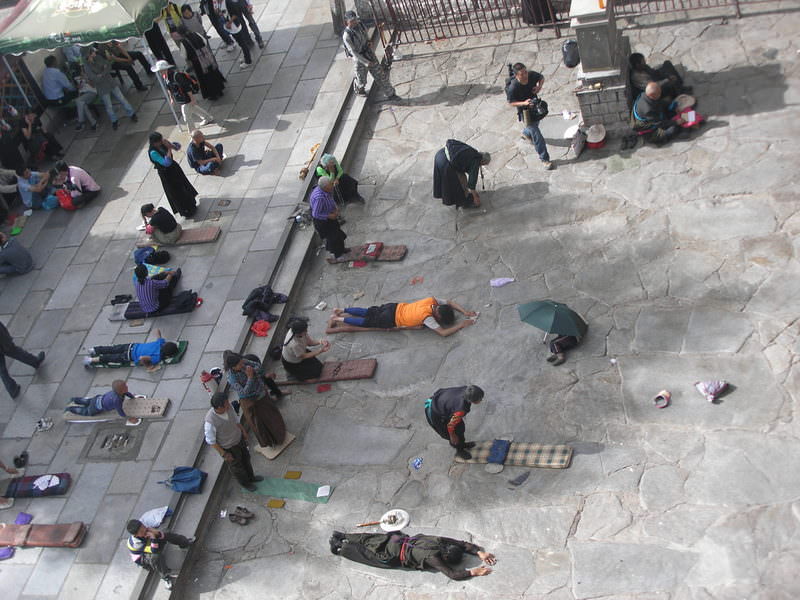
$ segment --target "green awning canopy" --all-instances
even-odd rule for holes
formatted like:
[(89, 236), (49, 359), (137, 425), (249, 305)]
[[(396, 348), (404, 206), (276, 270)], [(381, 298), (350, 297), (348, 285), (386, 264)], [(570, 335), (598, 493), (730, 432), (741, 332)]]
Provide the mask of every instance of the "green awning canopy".
[(15, 6), (0, 12), (0, 54), (16, 54), (44, 49), (50, 50), (60, 47), (75, 44), (87, 44), (140, 36), (152, 26), (153, 21), (167, 4), (167, 0), (19, 0)]

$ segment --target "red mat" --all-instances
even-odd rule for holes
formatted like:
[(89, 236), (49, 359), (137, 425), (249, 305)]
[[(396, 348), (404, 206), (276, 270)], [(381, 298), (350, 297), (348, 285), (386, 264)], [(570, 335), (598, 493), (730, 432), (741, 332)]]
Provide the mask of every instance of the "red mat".
[[(183, 229), (180, 237), (175, 245), (187, 245), (213, 242), (218, 238), (221, 232), (221, 228), (217, 226), (202, 227)], [(155, 246), (160, 246), (161, 244), (149, 236), (137, 238), (136, 247)]]
[(62, 547), (77, 548), (82, 542), (86, 533), (86, 525), (82, 522), (76, 522), (69, 524), (57, 524), (39, 525), (33, 524), (23, 525), (0, 523), (0, 546), (33, 547)]
[(343, 263), (353, 261), (398, 261), (404, 259), (407, 253), (407, 246), (403, 245), (397, 245), (389, 246), (385, 245), (381, 242), (372, 242), (353, 248), (350, 252), (337, 258), (327, 258), (328, 262), (331, 264)]
[(356, 359), (358, 360), (338, 361), (330, 361), (324, 363), (322, 372), (319, 378), (304, 380), (298, 380), (294, 379), (290, 380), (275, 382), (280, 386), (291, 385), (312, 384), (337, 381), (365, 379), (372, 378), (377, 366), (377, 359)]

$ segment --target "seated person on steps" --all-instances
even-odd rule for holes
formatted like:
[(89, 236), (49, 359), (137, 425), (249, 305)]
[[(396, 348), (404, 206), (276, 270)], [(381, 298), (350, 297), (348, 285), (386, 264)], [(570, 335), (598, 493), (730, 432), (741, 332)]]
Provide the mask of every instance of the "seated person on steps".
[[(417, 301), (406, 303), (391, 303), (365, 308), (351, 307), (342, 309), (336, 308), (328, 323), (327, 333), (335, 333), (340, 324), (373, 329), (421, 329), (427, 326), (443, 338), (475, 323), (478, 313), (464, 309), (461, 305), (451, 300), (443, 303), (431, 296)], [(455, 324), (455, 310), (467, 318)]]

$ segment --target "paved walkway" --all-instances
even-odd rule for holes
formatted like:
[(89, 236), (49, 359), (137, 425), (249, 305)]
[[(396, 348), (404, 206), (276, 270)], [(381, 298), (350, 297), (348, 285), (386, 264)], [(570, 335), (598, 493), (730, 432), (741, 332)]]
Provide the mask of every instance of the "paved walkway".
[[(103, 187), (103, 196), (84, 211), (33, 214), (19, 238), (34, 254), (37, 269), (22, 277), (0, 279), (0, 317), (20, 345), (32, 351), (46, 350), (47, 362), (34, 376), (26, 366), (13, 362), (11, 372), (24, 389), (17, 401), (0, 397), (0, 455), (6, 462), (26, 448), (31, 455), (30, 473), (69, 471), (75, 483), (66, 497), (19, 501), (2, 519), (12, 518), (19, 509), (33, 513), (36, 524), (85, 520), (91, 530), (80, 550), (19, 549), (13, 559), (0, 563), (0, 575), (5, 598), (75, 598), (104, 600), (129, 597), (141, 582), (122, 545), (125, 520), (148, 509), (175, 501), (171, 491), (155, 482), (165, 479), (175, 465), (192, 464), (200, 444), (201, 424), (209, 399), (197, 380), (201, 369), (219, 364), (222, 351), (237, 344), (245, 322), (241, 315), (241, 301), (252, 288), (263, 283), (275, 266), (279, 241), (302, 188), (297, 174), (311, 147), (328, 129), (349, 82), (336, 74), (348, 63), (334, 60), (340, 41), (333, 35), (328, 3), (322, 0), (272, 0), (255, 3), (266, 46), (250, 70), (240, 71), (238, 53), (216, 52), (228, 81), (224, 99), (209, 107), (221, 125), (204, 128), (208, 138), (225, 144), (224, 178), (189, 176), (200, 193), (197, 223), (218, 210), (223, 234), (218, 243), (169, 249), (173, 265), (184, 269), (183, 287), (196, 289), (206, 302), (192, 314), (149, 319), (141, 327), (108, 320), (110, 297), (131, 292), (132, 254), (141, 203), (166, 203), (158, 176), (145, 155), (147, 133), (155, 129), (186, 144), (189, 136), (177, 130), (157, 85), (145, 94), (130, 90), (127, 97), (137, 106), (138, 124), (123, 118), (116, 133), (103, 121), (97, 132), (60, 131), (58, 137), (68, 144), (68, 161), (87, 168)], [(126, 378), (133, 393), (172, 398), (168, 417), (133, 429), (143, 438), (141, 448), (128, 459), (113, 462), (85, 460), (84, 451), (96, 426), (64, 423), (60, 416), (69, 397), (104, 392), (114, 378)], [(190, 348), (182, 362), (151, 374), (141, 369), (86, 371), (81, 364), (86, 347), (104, 343), (140, 342), (153, 338), (157, 327), (167, 339), (188, 339)], [(35, 420), (46, 416), (56, 421), (54, 429), (32, 436)]]
[[(282, 410), (297, 440), (275, 463), (256, 465), (263, 474), (280, 478), (287, 469), (301, 469), (303, 481), (333, 484), (333, 496), (325, 506), (290, 499), (279, 511), (231, 486), (222, 507), (245, 503), (258, 514), (249, 528), (218, 519), (210, 527), (186, 597), (218, 600), (254, 596), (284, 600), (338, 598), (705, 600), (739, 598), (766, 600), (798, 597), (798, 421), (798, 248), (797, 183), (800, 83), (797, 59), (800, 13), (780, 12), (723, 23), (719, 18), (628, 30), (634, 51), (682, 64), (711, 123), (685, 141), (621, 152), (619, 138), (571, 163), (560, 158), (567, 148), (554, 135), (565, 128), (561, 110), (575, 110), (574, 74), (561, 66), (560, 40), (499, 35), (403, 48), (406, 58), (394, 64), (392, 78), (407, 106), (374, 108), (350, 170), (360, 180), (367, 203), (346, 208), (348, 243), (373, 240), (410, 245), (405, 262), (350, 269), (314, 260), (292, 312), (310, 316), (312, 336), (321, 336), (327, 314), (312, 309), (321, 299), (331, 307), (416, 299), (432, 294), (482, 312), (478, 324), (443, 340), (429, 332), (340, 334), (332, 337), (331, 359), (378, 357), (375, 380), (335, 384), (329, 393), (301, 387)], [(499, 563), (493, 575), (456, 584), (439, 575), (371, 569), (331, 556), (326, 543), (332, 529), (352, 530), (355, 524), (376, 519), (391, 506), (411, 511), (409, 533), (432, 532), (472, 539), (496, 553)], [(507, 483), (525, 470), (511, 467), (498, 475), (452, 463), (452, 451), (425, 424), (421, 401), (438, 387), (471, 382), (484, 386), (488, 396), (467, 418), (468, 437), (483, 440), (511, 433), (517, 441), (568, 442), (577, 449), (572, 467), (563, 471), (534, 470), (519, 488)], [(485, 210), (458, 213), (430, 199), (432, 156), (448, 136), (466, 140), (494, 156), (486, 172)], [(501, 97), (505, 63), (520, 60), (543, 72), (551, 115), (544, 125), (557, 170), (543, 172), (531, 147), (519, 139), (517, 121)], [(516, 303), (545, 297), (569, 303), (590, 321), (589, 336), (561, 368), (547, 365), (540, 332), (518, 321)], [(719, 404), (711, 405), (691, 387), (696, 380), (728, 379), (737, 389)], [(662, 387), (673, 391), (673, 406), (657, 411), (651, 399)], [(500, 289), (489, 288), (489, 278), (504, 276), (518, 280)], [(407, 466), (414, 457), (424, 458), (420, 471)]]

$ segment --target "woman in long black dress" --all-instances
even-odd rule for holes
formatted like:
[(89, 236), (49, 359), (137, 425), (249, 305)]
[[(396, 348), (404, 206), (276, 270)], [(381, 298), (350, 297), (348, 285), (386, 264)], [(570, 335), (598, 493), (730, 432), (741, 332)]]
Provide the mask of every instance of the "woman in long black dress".
[(219, 70), (215, 59), (203, 37), (196, 33), (187, 29), (183, 24), (176, 29), (182, 37), (181, 42), (185, 50), (187, 60), (191, 64), (194, 74), (197, 79), (203, 99), (215, 100), (223, 95), (226, 80)]
[(197, 191), (188, 180), (179, 164), (173, 159), (172, 152), (180, 147), (167, 140), (158, 132), (152, 132), (149, 137), (150, 144), (148, 152), (149, 159), (154, 165), (159, 174), (166, 195), (173, 213), (177, 213), (186, 218), (192, 217), (195, 213), (197, 208), (196, 201)]

